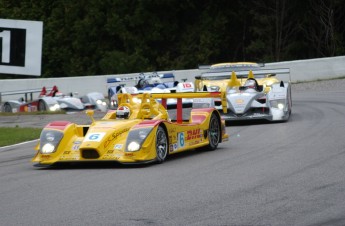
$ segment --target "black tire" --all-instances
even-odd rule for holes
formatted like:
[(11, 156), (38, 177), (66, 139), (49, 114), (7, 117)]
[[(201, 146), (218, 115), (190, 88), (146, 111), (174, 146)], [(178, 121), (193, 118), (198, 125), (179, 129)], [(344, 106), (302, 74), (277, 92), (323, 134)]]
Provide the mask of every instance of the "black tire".
[(5, 103), (3, 107), (3, 111), (6, 112), (11, 112), (12, 114), (12, 108), (10, 104), (9, 103)]
[(42, 100), (40, 100), (38, 104), (38, 111), (47, 111), (47, 108), (45, 102)]
[(167, 134), (165, 130), (162, 126), (159, 126), (156, 133), (156, 144), (157, 162), (159, 163), (163, 163), (166, 159), (168, 155), (168, 151), (169, 147)]
[(209, 124), (209, 128), (207, 132), (209, 134), (207, 134), (209, 142), (210, 143), (206, 146), (206, 150), (211, 151), (217, 149), (219, 143), (221, 138), (221, 127), (219, 118), (217, 117), (215, 113), (214, 112), (211, 116)]

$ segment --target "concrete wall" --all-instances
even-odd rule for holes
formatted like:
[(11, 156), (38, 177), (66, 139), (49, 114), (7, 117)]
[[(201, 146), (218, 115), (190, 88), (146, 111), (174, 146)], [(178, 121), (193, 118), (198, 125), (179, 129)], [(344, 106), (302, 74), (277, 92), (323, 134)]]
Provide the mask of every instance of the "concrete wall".
[[(107, 93), (107, 85), (106, 81), (108, 77), (122, 77), (138, 75), (138, 73), (133, 74), (107, 75), (76, 77), (54, 78), (36, 78), (24, 79), (0, 80), (0, 92), (20, 90), (37, 89), (44, 87), (42, 86), (50, 87), (57, 85), (60, 91), (64, 93), (77, 92), (81, 95), (95, 91), (102, 92), (106, 97)], [(290, 68), (291, 80), (292, 82), (305, 81), (311, 81), (319, 79), (325, 79), (336, 78), (345, 76), (345, 56), (339, 56), (341, 57), (320, 58), (316, 59), (292, 61), (273, 63), (268, 63), (264, 66), (267, 68)], [(189, 81), (193, 82), (195, 75), (201, 74), (198, 69), (192, 69), (188, 70), (179, 70), (173, 71), (177, 80), (186, 79)], [(13, 95), (9, 96), (2, 96), (2, 101), (12, 99), (17, 99), (22, 96)], [(38, 93), (33, 95), (38, 97)]]

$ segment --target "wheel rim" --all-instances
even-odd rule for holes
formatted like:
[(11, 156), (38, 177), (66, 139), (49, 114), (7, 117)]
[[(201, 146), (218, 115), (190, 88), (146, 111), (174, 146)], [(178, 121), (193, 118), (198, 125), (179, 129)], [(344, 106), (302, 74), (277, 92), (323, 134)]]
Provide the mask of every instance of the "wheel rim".
[(163, 128), (159, 127), (157, 131), (156, 142), (156, 146), (157, 156), (159, 160), (164, 160), (166, 158), (167, 154), (168, 146), (166, 134)]
[(209, 131), (209, 140), (211, 145), (214, 146), (218, 144), (219, 142), (219, 125), (218, 121), (216, 117), (212, 117), (211, 119)]

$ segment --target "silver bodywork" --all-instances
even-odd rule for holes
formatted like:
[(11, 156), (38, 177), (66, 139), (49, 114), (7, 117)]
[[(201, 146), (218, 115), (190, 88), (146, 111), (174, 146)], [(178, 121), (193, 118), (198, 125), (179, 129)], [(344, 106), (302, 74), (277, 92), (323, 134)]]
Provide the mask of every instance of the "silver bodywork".
[(98, 109), (105, 112), (107, 108), (105, 101), (104, 103), (104, 98), (103, 94), (94, 92), (96, 93), (89, 93), (82, 97), (85, 102), (81, 102), (83, 101), (77, 97), (65, 96), (66, 95), (51, 97), (53, 96), (46, 96), (40, 97), (36, 100), (28, 102), (21, 100), (10, 100), (5, 102), (1, 107), (1, 112), (10, 112), (15, 113), (20, 111), (20, 106), (26, 106), (26, 111), (32, 112), (35, 111), (58, 111), (62, 110), (69, 111), (80, 111), (86, 108)]
[[(215, 100), (216, 108), (221, 112), (223, 119), (228, 121), (247, 120), (252, 120), (263, 119), (271, 121), (287, 121), (290, 117), (292, 105), (291, 95), (290, 70), (286, 68), (278, 69), (266, 69), (254, 64), (253, 65), (244, 63), (244, 64), (224, 66), (222, 65), (218, 68), (212, 68), (195, 77), (198, 82), (196, 85), (198, 91), (221, 91), (226, 93), (226, 102), (227, 113), (223, 112), (220, 99)], [(249, 83), (256, 84), (249, 87)], [(248, 64), (251, 67), (247, 68)]]
[(59, 105), (61, 109), (68, 111), (69, 110), (75, 110), (79, 111), (84, 110), (85, 107), (84, 106), (80, 99), (75, 97), (66, 96), (63, 96), (59, 97), (51, 97), (55, 99)]
[(3, 112), (7, 112), (16, 113), (20, 111), (20, 107), (22, 106), (26, 106), (28, 108), (26, 109), (28, 112), (39, 111), (57, 111), (61, 110), (59, 103), (52, 97), (40, 97), (39, 99), (34, 101), (26, 102), (23, 100), (9, 100), (3, 103), (1, 107), (1, 111)]
[(80, 98), (85, 108), (89, 108), (99, 110), (103, 112), (106, 112), (108, 108), (106, 102), (105, 103), (105, 98), (103, 94), (98, 92), (92, 92), (85, 95)]
[[(291, 87), (289, 82), (282, 82), (280, 83), (271, 85), (271, 89), (268, 93), (257, 91), (251, 88), (247, 89), (237, 87), (227, 90), (226, 96), (227, 100), (227, 106), (228, 112), (222, 115), (225, 120), (246, 120), (263, 119), (271, 121), (287, 121), (291, 113), (291, 108), (292, 104), (291, 97)], [(217, 106), (220, 111), (221, 107)]]

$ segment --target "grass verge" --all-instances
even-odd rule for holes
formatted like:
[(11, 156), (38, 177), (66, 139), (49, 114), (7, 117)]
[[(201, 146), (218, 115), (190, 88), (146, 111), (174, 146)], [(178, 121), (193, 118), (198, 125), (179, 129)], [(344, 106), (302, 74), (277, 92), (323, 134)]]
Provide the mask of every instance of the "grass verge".
[(18, 143), (33, 140), (38, 139), (42, 130), (41, 128), (29, 128), (9, 127), (0, 127), (0, 147), (1, 147)]

